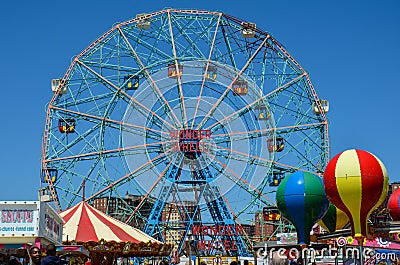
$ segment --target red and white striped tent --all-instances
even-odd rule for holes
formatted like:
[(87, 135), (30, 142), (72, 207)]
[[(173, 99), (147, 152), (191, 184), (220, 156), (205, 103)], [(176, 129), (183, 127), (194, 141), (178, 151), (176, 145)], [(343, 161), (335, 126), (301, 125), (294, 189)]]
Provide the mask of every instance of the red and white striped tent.
[(65, 221), (63, 228), (63, 242), (69, 241), (84, 242), (94, 241), (96, 242), (102, 239), (107, 241), (126, 242), (138, 243), (139, 242), (147, 242), (162, 243), (141, 231), (115, 219), (98, 210), (91, 206), (86, 202), (83, 201), (73, 207), (60, 213), (60, 215)]

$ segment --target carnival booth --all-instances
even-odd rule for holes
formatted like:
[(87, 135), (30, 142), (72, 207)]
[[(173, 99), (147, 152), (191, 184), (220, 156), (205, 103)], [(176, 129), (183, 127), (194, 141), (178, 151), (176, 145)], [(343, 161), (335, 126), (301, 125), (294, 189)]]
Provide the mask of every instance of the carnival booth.
[(62, 238), (63, 220), (51, 206), (44, 202), (36, 201), (4, 201), (0, 203), (0, 210), (1, 214), (0, 223), (0, 262), (6, 262), (13, 257), (28, 260), (28, 253), (27, 249), (34, 245), (43, 248), (50, 243), (57, 244), (61, 244)]
[(83, 201), (60, 214), (64, 220), (63, 242), (66, 246), (72, 243), (83, 246), (89, 251), (92, 264), (112, 264), (118, 259), (128, 259), (134, 257), (158, 257), (167, 256), (171, 253), (173, 245), (169, 244), (165, 244), (151, 237), (143, 232), (109, 216), (91, 206), (87, 202)]

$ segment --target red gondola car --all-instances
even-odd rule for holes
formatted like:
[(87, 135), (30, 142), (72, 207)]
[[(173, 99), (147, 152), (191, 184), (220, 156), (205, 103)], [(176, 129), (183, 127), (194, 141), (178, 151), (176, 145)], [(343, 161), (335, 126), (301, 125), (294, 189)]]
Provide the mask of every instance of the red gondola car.
[(76, 123), (75, 119), (69, 118), (65, 119), (59, 119), (58, 124), (58, 128), (61, 133), (71, 133), (75, 132), (75, 129)]

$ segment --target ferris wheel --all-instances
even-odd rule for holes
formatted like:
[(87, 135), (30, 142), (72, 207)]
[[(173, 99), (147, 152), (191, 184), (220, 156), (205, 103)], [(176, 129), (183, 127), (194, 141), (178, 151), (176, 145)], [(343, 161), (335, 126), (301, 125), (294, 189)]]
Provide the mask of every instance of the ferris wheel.
[(328, 101), (319, 99), (307, 73), (277, 40), (254, 24), (217, 12), (166, 9), (155, 13), (137, 15), (135, 19), (117, 24), (91, 44), (75, 58), (62, 78), (53, 80), (52, 86), (54, 94), (48, 106), (42, 150), (42, 187), (50, 192), (52, 201), (59, 210), (63, 210), (84, 199), (92, 203), (100, 202), (107, 212), (123, 221), (141, 228), (147, 233), (162, 240), (175, 240), (181, 251), (187, 238), (202, 245), (201, 252), (210, 254), (220, 251), (234, 255), (247, 255), (251, 243), (242, 226), (254, 218), (254, 213), (266, 206), (274, 206), (273, 194), (282, 177), (298, 170), (321, 174), (328, 160), (329, 152), (327, 113)]

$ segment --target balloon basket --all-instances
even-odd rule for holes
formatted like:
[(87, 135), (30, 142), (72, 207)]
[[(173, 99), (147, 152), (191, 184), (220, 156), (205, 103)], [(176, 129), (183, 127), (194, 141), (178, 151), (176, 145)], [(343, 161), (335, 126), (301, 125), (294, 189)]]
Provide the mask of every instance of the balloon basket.
[(302, 250), (306, 248), (307, 246), (307, 244), (299, 244), (299, 246), (300, 246)]
[(360, 235), (355, 235), (354, 238), (355, 239), (357, 240), (357, 245), (359, 246), (363, 246), (364, 241), (365, 237), (366, 236)]
[(359, 248), (359, 250), (360, 264), (362, 265), (364, 264), (363, 249), (363, 245), (365, 237), (365, 236), (358, 234), (356, 234), (353, 238), (357, 240), (357, 244)]

